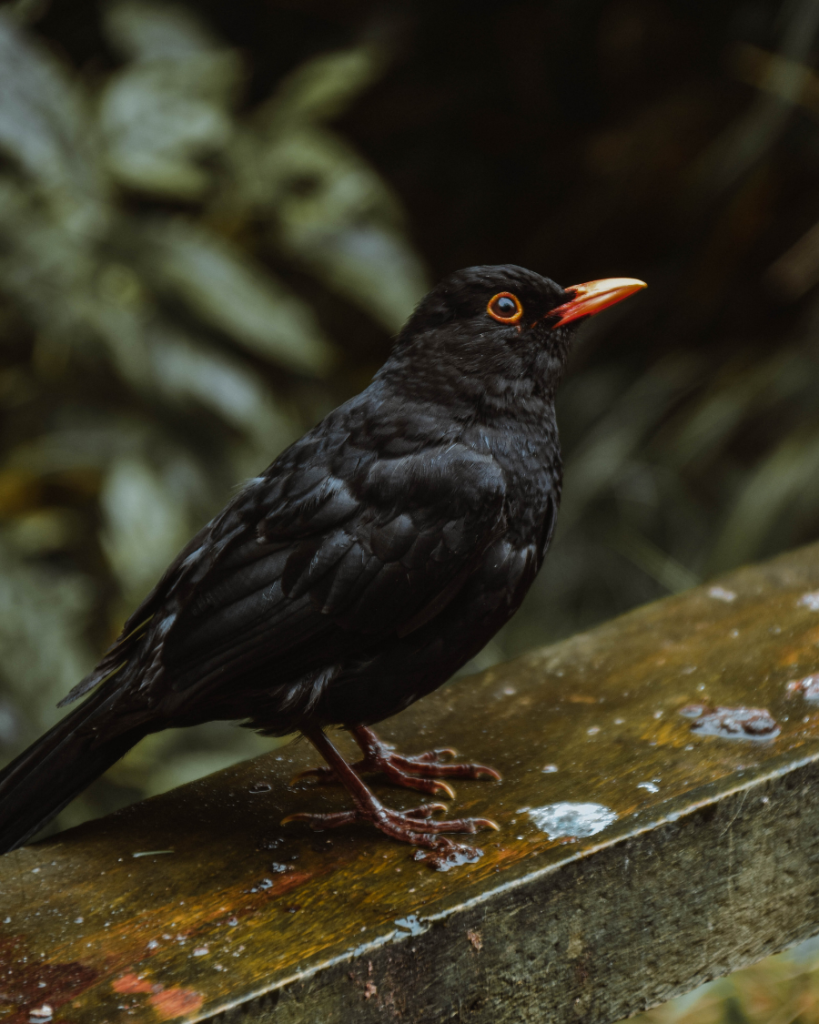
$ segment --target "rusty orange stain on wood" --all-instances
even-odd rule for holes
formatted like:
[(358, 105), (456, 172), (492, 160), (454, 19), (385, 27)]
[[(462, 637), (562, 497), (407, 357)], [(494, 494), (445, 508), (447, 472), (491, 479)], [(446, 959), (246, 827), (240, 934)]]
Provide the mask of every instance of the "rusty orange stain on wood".
[(116, 979), (112, 983), (112, 987), (115, 992), (122, 994), (145, 993), (151, 992), (156, 988), (157, 991), (161, 990), (163, 986), (153, 984), (142, 977), (132, 973), (128, 973)]
[(161, 1020), (172, 1020), (187, 1014), (192, 1014), (200, 1009), (204, 1001), (204, 996), (192, 990), (179, 987), (174, 987), (155, 994), (150, 997), (149, 1002)]
[(112, 982), (112, 989), (119, 994), (150, 994), (149, 1002), (160, 1020), (172, 1020), (189, 1013), (194, 1013), (201, 1008), (204, 998), (202, 994), (193, 990), (175, 986), (167, 988), (161, 983), (153, 983), (138, 975), (129, 972)]

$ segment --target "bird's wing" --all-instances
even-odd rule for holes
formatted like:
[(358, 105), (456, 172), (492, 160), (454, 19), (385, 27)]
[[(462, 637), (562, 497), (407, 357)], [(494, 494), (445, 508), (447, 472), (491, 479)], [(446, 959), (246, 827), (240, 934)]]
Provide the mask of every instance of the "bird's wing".
[(301, 473), (285, 488), (286, 500), (261, 499), (257, 506), (262, 515), (195, 586), (166, 637), (163, 659), (169, 667), (183, 667), (188, 680), (209, 673), (217, 666), (221, 672), (277, 659), (294, 673), (325, 662), (327, 658), (370, 648), (379, 637), (407, 633), (429, 619), (449, 601), (501, 528), (505, 488), (503, 473), (494, 461), (459, 445), (391, 459), (373, 459), (340, 476), (326, 470), (307, 482)]
[(153, 613), (145, 642), (162, 643), (162, 661), (177, 689), (233, 677), (275, 659), (277, 675), (290, 678), (343, 656), (367, 650), (389, 635), (406, 635), (435, 616), (454, 597), (481, 556), (503, 528), (505, 479), (496, 461), (457, 444), (395, 458), (320, 459), (257, 479), (188, 545), (149, 598), (126, 625), (132, 629)]

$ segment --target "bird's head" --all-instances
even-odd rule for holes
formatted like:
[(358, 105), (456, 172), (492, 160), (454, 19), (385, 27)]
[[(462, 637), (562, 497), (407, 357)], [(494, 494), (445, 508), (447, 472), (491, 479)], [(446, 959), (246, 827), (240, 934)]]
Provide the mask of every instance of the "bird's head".
[(483, 397), (511, 403), (535, 394), (550, 401), (562, 375), (573, 334), (581, 321), (645, 287), (642, 281), (625, 278), (605, 279), (565, 288), (534, 272), (514, 265), (468, 267), (447, 277), (422, 299), (400, 333), (390, 362), (402, 363), (405, 382), (407, 366), (426, 392), (443, 388), (447, 393), (455, 386), (459, 396)]

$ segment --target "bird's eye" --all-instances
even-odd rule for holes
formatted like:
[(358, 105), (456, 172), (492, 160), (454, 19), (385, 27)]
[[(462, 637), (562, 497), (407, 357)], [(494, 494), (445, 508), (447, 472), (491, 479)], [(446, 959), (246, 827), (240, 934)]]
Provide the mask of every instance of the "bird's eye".
[(507, 292), (501, 292), (492, 297), (487, 306), (487, 313), (498, 322), (506, 324), (515, 324), (522, 318), (523, 310), (521, 302), (514, 294)]

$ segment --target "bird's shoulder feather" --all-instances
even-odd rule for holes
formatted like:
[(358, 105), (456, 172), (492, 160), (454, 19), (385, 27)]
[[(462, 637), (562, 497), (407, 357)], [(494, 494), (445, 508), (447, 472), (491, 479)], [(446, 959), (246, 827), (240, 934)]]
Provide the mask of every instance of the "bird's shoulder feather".
[(124, 628), (123, 633), (92, 674), (68, 696), (73, 700), (129, 659), (161, 646), (161, 663), (181, 687), (246, 671), (271, 660), (293, 673), (323, 662), (330, 650), (353, 653), (388, 635), (403, 635), (427, 621), (450, 601), (483, 553), (504, 528), (505, 475), (493, 458), (459, 442), (421, 445), (394, 457), (384, 457), (367, 444), (367, 433), (351, 431), (336, 423), (309, 433), (241, 491), (227, 507), (191, 540)]

